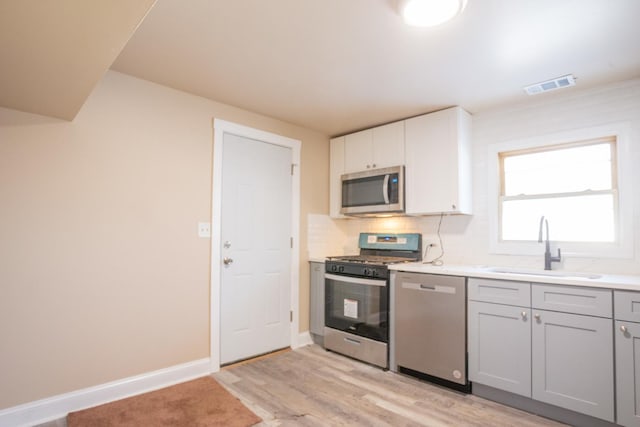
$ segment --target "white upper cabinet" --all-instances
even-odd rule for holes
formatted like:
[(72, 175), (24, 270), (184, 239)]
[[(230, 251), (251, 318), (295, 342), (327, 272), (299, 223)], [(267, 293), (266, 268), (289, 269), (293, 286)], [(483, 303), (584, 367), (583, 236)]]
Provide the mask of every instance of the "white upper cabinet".
[(401, 121), (354, 133), (345, 136), (344, 151), (344, 173), (359, 172), (371, 169), (375, 169), (401, 165), (404, 164), (405, 153), (404, 148), (404, 122)]
[(383, 168), (403, 165), (405, 160), (405, 126), (403, 121), (392, 123), (386, 125), (373, 128), (373, 160), (374, 168)]
[(344, 161), (345, 159), (345, 136), (331, 139), (330, 142), (330, 169), (329, 173), (330, 185), (330, 217), (335, 218), (345, 218), (341, 213), (340, 215), (341, 203), (341, 175), (345, 173)]
[(459, 106), (405, 120), (405, 173), (406, 213), (410, 215), (425, 215), (443, 213), (472, 214), (471, 193), (471, 116)]
[(370, 128), (362, 131), (351, 134), (345, 136), (344, 153), (344, 161), (345, 173), (357, 172), (373, 168), (372, 167), (373, 161), (373, 132)]
[(405, 193), (406, 215), (431, 215), (443, 213), (462, 214), (471, 214), (472, 209), (471, 196), (471, 116), (458, 106), (448, 109), (373, 128), (336, 138), (331, 139), (330, 152), (330, 216), (334, 218), (345, 218), (340, 214), (341, 198), (341, 174), (405, 165)]

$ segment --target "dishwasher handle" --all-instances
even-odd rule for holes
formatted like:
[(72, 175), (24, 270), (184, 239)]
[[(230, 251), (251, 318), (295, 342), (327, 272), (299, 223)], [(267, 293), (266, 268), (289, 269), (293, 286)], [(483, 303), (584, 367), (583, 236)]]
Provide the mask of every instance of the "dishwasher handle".
[(429, 284), (413, 282), (402, 282), (401, 287), (402, 289), (422, 291), (429, 292), (434, 292), (450, 294), (456, 294), (456, 287), (452, 286), (433, 284)]

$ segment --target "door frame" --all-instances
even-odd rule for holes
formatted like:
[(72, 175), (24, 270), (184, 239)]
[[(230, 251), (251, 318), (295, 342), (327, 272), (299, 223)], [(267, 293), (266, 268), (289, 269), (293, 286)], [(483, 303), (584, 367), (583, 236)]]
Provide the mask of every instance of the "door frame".
[(222, 225), (221, 221), (223, 139), (225, 134), (231, 134), (289, 148), (291, 149), (292, 177), (291, 236), (293, 240), (291, 249), (290, 306), (292, 317), (290, 328), (290, 342), (291, 348), (298, 348), (299, 322), (299, 247), (300, 238), (299, 234), (300, 218), (300, 159), (301, 141), (283, 136), (219, 119), (213, 118), (213, 162), (212, 185), (211, 234), (210, 285), (210, 355), (211, 371), (216, 372), (220, 370), (221, 329), (221, 278), (222, 272), (221, 249), (221, 233)]

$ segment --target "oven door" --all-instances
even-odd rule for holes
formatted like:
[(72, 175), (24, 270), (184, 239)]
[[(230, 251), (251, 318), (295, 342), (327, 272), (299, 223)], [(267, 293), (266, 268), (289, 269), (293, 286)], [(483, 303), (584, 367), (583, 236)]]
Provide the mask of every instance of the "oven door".
[(388, 342), (388, 302), (389, 296), (387, 280), (373, 279), (325, 273), (325, 326), (379, 341)]

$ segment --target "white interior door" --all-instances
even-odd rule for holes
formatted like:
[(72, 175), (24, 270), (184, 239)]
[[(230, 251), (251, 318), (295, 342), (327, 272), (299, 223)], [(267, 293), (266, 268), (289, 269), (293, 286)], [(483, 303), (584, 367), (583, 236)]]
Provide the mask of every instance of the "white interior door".
[(229, 363), (290, 346), (291, 233), (292, 215), (292, 152), (290, 148), (225, 132), (223, 141), (220, 252), (221, 273), (220, 290), (220, 364)]

